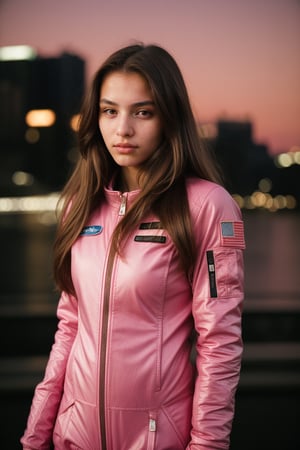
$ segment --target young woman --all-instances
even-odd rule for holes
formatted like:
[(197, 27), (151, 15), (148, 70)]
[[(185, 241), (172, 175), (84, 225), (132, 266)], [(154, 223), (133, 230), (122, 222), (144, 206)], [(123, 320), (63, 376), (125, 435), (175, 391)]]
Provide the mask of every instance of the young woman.
[[(80, 158), (73, 174), (62, 193), (64, 203), (55, 244), (55, 278), (62, 293), (58, 307), (59, 323), (44, 379), (36, 388), (26, 431), (21, 440), (24, 449), (49, 449), (53, 443), (57, 450), (161, 450), (172, 449), (209, 450), (228, 449), (242, 349), (241, 334), (241, 304), (243, 296), (243, 226), (239, 209), (231, 197), (220, 185), (217, 171), (209, 155), (200, 142), (182, 75), (170, 54), (158, 46), (133, 45), (119, 50), (107, 59), (96, 74), (89, 93), (83, 105), (79, 132)], [(196, 368), (190, 359), (193, 333), (196, 334)]]

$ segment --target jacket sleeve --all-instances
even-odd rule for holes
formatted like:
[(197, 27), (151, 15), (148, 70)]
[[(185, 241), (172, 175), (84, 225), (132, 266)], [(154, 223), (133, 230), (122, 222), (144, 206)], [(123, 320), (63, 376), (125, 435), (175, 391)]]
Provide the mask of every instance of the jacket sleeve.
[(30, 449), (49, 450), (52, 442), (52, 434), (63, 390), (63, 386), (66, 367), (71, 348), (77, 332), (77, 300), (72, 296), (62, 292), (59, 302), (57, 312), (57, 316), (59, 320), (58, 327), (55, 336), (55, 340), (51, 350), (43, 381), (36, 387), (25, 432), (21, 440), (22, 446)]
[(233, 416), (234, 412), (235, 394), (239, 378), (242, 350), (241, 325), (241, 305), (243, 298), (243, 265), (244, 233), (240, 210), (230, 195), (222, 188), (218, 186), (207, 196), (194, 223), (198, 256), (195, 267), (192, 285), (193, 291), (193, 312), (195, 327), (197, 332), (196, 355), (197, 376), (195, 386), (193, 405), (191, 440), (187, 449), (192, 450), (228, 450)]

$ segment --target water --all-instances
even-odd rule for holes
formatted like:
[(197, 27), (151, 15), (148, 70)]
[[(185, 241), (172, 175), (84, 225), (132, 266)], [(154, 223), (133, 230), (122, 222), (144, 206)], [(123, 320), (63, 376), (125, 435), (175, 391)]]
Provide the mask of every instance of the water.
[(300, 301), (300, 214), (293, 212), (271, 213), (263, 212), (249, 212), (244, 214), (247, 248), (245, 254), (245, 288), (246, 296), (249, 300), (254, 299), (267, 298), (271, 300), (279, 300), (283, 302), (288, 302), (291, 298)]

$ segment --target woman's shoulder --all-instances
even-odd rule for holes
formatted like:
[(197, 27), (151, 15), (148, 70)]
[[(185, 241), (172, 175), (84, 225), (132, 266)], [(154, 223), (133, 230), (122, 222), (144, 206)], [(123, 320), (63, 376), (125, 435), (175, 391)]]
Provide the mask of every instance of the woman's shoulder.
[(221, 213), (225, 211), (232, 210), (237, 214), (239, 210), (239, 207), (230, 194), (223, 186), (211, 181), (194, 177), (189, 177), (186, 181), (186, 186), (189, 205), (192, 214), (198, 214), (200, 210), (209, 212), (210, 213), (217, 212)]
[(197, 201), (205, 199), (207, 196), (212, 197), (216, 196), (217, 198), (231, 196), (228, 192), (224, 187), (220, 185), (215, 182), (207, 180), (201, 178), (191, 177), (186, 178), (186, 185), (187, 193), (189, 201)]

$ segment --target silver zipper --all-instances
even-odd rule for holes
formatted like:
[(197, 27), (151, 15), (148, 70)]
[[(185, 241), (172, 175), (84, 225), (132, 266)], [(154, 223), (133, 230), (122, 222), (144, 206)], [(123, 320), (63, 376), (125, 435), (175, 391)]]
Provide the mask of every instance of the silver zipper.
[(150, 418), (149, 421), (149, 431), (151, 432), (155, 432), (156, 430), (156, 420), (152, 418)]
[(119, 214), (120, 216), (124, 216), (126, 212), (126, 196), (121, 194), (121, 202), (119, 210)]

